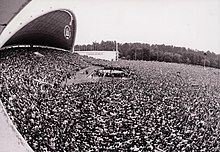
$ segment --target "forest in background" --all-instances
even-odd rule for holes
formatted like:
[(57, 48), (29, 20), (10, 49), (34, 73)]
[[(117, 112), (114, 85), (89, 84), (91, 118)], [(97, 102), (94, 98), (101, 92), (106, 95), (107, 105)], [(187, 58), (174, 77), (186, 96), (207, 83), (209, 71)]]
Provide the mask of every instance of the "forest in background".
[[(220, 69), (220, 54), (215, 54), (214, 52), (206, 51), (194, 50), (189, 48), (173, 46), (174, 45), (155, 44), (149, 45), (151, 44), (143, 43), (118, 43), (119, 58), (121, 59), (134, 60), (157, 61), (164, 62), (169, 62), (180, 63), (198, 65), (211, 67)], [(91, 51), (95, 50), (100, 51), (115, 51), (116, 42), (114, 41), (101, 41), (100, 43), (96, 42), (92, 44), (82, 45), (75, 45), (74, 49), (76, 50), (74, 51)]]

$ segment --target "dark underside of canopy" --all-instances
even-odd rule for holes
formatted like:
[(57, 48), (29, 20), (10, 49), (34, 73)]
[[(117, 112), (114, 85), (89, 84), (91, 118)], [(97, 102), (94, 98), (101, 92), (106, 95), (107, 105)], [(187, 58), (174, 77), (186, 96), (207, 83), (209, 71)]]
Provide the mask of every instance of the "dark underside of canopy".
[[(61, 10), (57, 10), (59, 11), (54, 11), (46, 14), (37, 18), (26, 25), (21, 29), (14, 34), (4, 45), (4, 47), (8, 46), (17, 45), (40, 45), (44, 46), (55, 47), (68, 50), (72, 49), (75, 37), (76, 30), (76, 26), (75, 17), (72, 21), (70, 14), (74, 17), (75, 16), (70, 12), (65, 11)], [(64, 27), (69, 27), (67, 28)], [(67, 33), (69, 32), (70, 34)]]
[(23, 9), (31, 0), (0, 0), (0, 34), (1, 34), (6, 25)]

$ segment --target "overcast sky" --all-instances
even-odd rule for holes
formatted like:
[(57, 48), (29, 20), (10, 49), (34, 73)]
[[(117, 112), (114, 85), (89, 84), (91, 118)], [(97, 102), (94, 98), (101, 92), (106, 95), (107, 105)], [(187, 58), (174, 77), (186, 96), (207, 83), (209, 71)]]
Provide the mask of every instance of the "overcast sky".
[(188, 48), (197, 49), (205, 51), (209, 50), (220, 54), (220, 0), (74, 0), (69, 0), (70, 5), (72, 5), (77, 19), (77, 35), (76, 44), (85, 44), (103, 40), (116, 40), (119, 42), (140, 42), (152, 44), (162, 44), (179, 46), (183, 46)]
[[(64, 0), (32, 0), (33, 6), (32, 4), (33, 9), (30, 13), (34, 12), (34, 7), (41, 8), (41, 2), (46, 2), (51, 6), (56, 5), (71, 9), (75, 13), (77, 20), (77, 25), (76, 44), (86, 44), (103, 40), (117, 41), (121, 43), (130, 42), (139, 42), (153, 44), (161, 44), (179, 46), (206, 51), (209, 50), (214, 52), (220, 54), (220, 0)], [(7, 9), (11, 6), (18, 6), (14, 2), (14, 0), (0, 0), (2, 4), (7, 2), (8, 5), (0, 7), (0, 13), (3, 8)], [(25, 0), (16, 0), (23, 3)], [(4, 15), (0, 15), (1, 19), (5, 17)]]

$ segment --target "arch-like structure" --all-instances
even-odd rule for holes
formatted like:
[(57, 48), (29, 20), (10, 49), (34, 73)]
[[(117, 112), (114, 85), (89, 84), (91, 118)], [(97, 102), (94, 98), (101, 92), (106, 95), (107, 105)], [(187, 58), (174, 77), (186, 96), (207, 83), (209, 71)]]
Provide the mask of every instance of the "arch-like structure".
[(75, 38), (76, 28), (76, 21), (74, 16), (73, 13), (67, 10), (56, 10), (43, 15), (35, 19), (26, 25), (14, 34), (3, 46), (3, 47), (7, 46), (16, 45), (39, 45), (46, 46), (55, 47), (63, 49), (70, 50), (72, 49)]
[(53, 47), (68, 50), (73, 50), (74, 43), (76, 34), (76, 19), (74, 14), (72, 11), (61, 6), (61, 7), (58, 6), (54, 7), (47, 3), (41, 5), (43, 6), (37, 9), (33, 10), (32, 1), (26, 5), (18, 14), (12, 18), (3, 31), (0, 36), (0, 48), (5, 47), (17, 45), (37, 45), (49, 47)]
[[(74, 45), (75, 38), (76, 32), (76, 19), (74, 14), (72, 11), (72, 6), (68, 7), (64, 1), (44, 0), (30, 1), (32, 0), (1, 0), (0, 5), (0, 48), (7, 47), (15, 45), (39, 45), (47, 47), (54, 47), (67, 50), (72, 50)], [(15, 126), (14, 126), (2, 104), (0, 98), (0, 120), (1, 124), (0, 131), (0, 144), (1, 150), (9, 152), (9, 151), (28, 152), (34, 152), (17, 130)], [(62, 5), (55, 5), (56, 2), (60, 4)]]

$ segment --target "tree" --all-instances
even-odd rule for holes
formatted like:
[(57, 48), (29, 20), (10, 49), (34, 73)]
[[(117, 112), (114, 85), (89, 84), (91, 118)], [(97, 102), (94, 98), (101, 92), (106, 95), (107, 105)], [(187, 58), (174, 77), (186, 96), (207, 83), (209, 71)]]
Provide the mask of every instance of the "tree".
[(157, 61), (158, 59), (158, 51), (150, 50), (150, 57), (152, 61)]
[(189, 64), (191, 63), (190, 57), (189, 59), (187, 56), (186, 61), (186, 63)]
[(151, 59), (150, 54), (150, 50), (145, 48), (142, 50), (143, 52), (142, 56), (143, 55), (142, 59), (143, 57), (143, 60), (150, 61)]
[(210, 62), (210, 66), (216, 68), (218, 68), (218, 63), (217, 59), (212, 59)]
[[(152, 61), (161, 61), (170, 62), (181, 63), (199, 65), (204, 66), (210, 66), (216, 68), (220, 68), (220, 54), (216, 54), (210, 51), (204, 52), (205, 51), (194, 50), (189, 48), (172, 46), (173, 45), (167, 45), (161, 44), (163, 45), (154, 44), (150, 45), (146, 43), (122, 43), (124, 44), (119, 44), (119, 50), (120, 58), (127, 59)], [(115, 45), (114, 41), (101, 41), (100, 43), (96, 42), (94, 42), (91, 46), (90, 44), (86, 45), (75, 45), (75, 49), (76, 51), (85, 50), (99, 50), (101, 51), (106, 50), (111, 51), (115, 50)]]
[(208, 66), (210, 66), (210, 61), (209, 60), (204, 58), (204, 59), (201, 60), (201, 64), (205, 67)]
[(179, 54), (175, 53), (173, 56), (173, 62), (180, 63), (182, 62), (182, 56)]
[(169, 52), (165, 52), (164, 55), (164, 61), (167, 62), (172, 62), (172, 58), (173, 54)]

